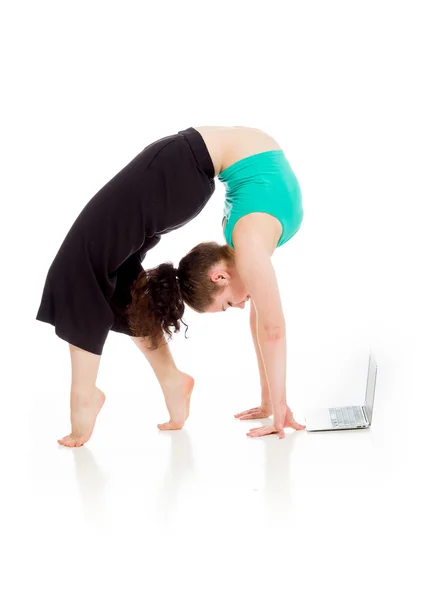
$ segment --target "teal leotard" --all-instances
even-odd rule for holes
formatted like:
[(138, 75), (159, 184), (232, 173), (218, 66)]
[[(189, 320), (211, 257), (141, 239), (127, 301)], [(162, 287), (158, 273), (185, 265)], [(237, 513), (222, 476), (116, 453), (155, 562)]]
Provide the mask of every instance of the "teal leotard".
[(224, 209), (225, 224), (224, 233), (228, 245), (233, 249), (232, 236), (233, 228), (238, 220), (245, 215), (254, 212), (261, 212), (270, 214), (276, 217), (282, 224), (282, 234), (278, 242), (277, 248), (288, 241), (299, 229), (303, 219), (302, 195), (298, 181), (289, 164), (283, 150), (271, 150), (249, 156), (236, 162), (220, 173), (217, 178), (225, 185), (226, 195)]

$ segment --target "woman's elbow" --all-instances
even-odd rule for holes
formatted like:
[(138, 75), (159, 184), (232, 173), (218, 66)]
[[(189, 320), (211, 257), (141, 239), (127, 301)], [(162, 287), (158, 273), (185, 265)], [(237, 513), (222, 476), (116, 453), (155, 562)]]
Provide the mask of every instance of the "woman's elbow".
[(265, 341), (274, 342), (285, 338), (286, 332), (285, 322), (280, 320), (276, 321), (271, 321), (263, 323), (260, 328), (261, 338)]

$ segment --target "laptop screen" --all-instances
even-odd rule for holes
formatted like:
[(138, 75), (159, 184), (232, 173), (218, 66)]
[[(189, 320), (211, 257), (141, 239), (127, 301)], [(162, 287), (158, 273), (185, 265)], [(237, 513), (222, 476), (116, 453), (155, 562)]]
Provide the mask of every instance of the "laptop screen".
[(367, 415), (369, 419), (369, 423), (371, 424), (373, 411), (375, 388), (377, 369), (377, 365), (375, 360), (372, 354), (370, 353), (367, 381), (366, 389), (365, 404)]

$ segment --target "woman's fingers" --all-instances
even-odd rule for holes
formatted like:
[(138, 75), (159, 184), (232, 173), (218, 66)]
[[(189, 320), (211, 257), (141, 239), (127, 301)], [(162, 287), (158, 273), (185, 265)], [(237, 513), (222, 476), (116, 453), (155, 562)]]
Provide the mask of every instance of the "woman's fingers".
[(249, 411), (245, 411), (238, 413), (233, 416), (236, 418), (241, 418), (241, 417), (246, 415), (251, 414), (252, 411), (250, 409)]
[(287, 405), (286, 410), (286, 415), (284, 423), (284, 427), (290, 427), (296, 430), (301, 430), (306, 428), (306, 425), (303, 425), (299, 423), (294, 419), (293, 414), (293, 413), (289, 407)]
[(284, 439), (285, 435), (284, 429), (277, 430), (275, 427), (271, 426), (263, 426), (265, 427), (255, 428), (251, 429), (246, 435), (250, 437), (260, 437), (276, 433), (278, 435), (279, 439)]
[(269, 412), (261, 407), (257, 407), (252, 409), (251, 409), (235, 414), (234, 417), (242, 420), (251, 419), (262, 418), (266, 418), (269, 416)]
[(255, 419), (260, 418), (264, 418), (265, 416), (262, 410), (258, 409), (239, 417), (240, 420)]
[(306, 428), (306, 425), (303, 425), (299, 423), (292, 418), (292, 419), (289, 420), (289, 422), (288, 426), (295, 429), (296, 430), (301, 430)]
[(247, 410), (241, 412), (234, 415), (235, 418), (237, 418), (248, 415), (252, 414), (259, 410), (258, 408), (255, 408)]
[(275, 428), (271, 426), (263, 426), (265, 427), (254, 428), (249, 431), (246, 435), (250, 437), (258, 437), (271, 434), (276, 432)]

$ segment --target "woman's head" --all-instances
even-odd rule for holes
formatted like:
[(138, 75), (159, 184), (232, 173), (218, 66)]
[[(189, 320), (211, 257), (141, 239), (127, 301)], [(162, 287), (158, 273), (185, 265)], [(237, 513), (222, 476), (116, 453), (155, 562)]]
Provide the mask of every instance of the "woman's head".
[(218, 312), (230, 306), (243, 308), (248, 296), (236, 270), (233, 250), (227, 245), (221, 245), (214, 242), (208, 242), (197, 245), (180, 261), (178, 269), (174, 268), (172, 263), (163, 263), (153, 269), (142, 272), (131, 289), (132, 301), (127, 310), (128, 321), (133, 334), (138, 337), (150, 338), (153, 349), (158, 346), (164, 332), (171, 338), (170, 326), (175, 332), (179, 331), (186, 304), (197, 312)]
[(221, 245), (214, 242), (208, 242), (197, 245), (185, 256), (181, 260), (179, 264), (178, 273), (180, 288), (184, 302), (194, 310), (201, 313), (208, 312), (218, 312), (225, 309), (229, 304), (239, 306), (246, 298), (247, 294), (235, 267), (234, 252), (228, 245)]

